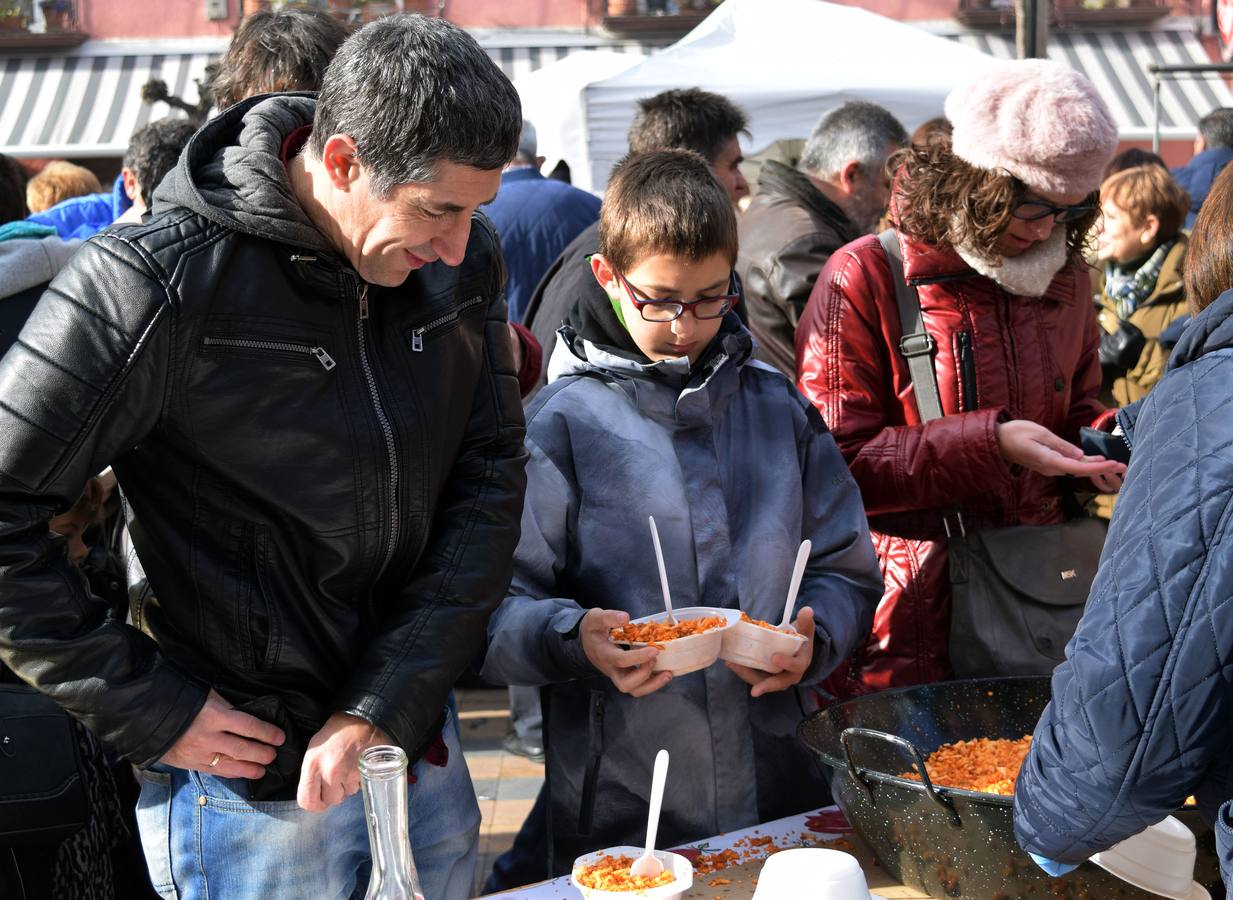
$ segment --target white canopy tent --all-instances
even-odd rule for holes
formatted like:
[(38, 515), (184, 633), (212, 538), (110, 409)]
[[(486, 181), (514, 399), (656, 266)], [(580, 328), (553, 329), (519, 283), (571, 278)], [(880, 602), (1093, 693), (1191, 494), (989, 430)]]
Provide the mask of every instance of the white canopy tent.
[(725, 95), (742, 106), (749, 116), (751, 137), (744, 148), (753, 153), (780, 139), (806, 137), (821, 114), (849, 100), (868, 100), (881, 104), (897, 116), (909, 130), (942, 112), (944, 98), (958, 81), (996, 62), (992, 57), (920, 29), (857, 8), (812, 0), (727, 0), (681, 41), (640, 61), (600, 51), (572, 55), (517, 82), (526, 115), (536, 125), (541, 155), (567, 160), (576, 186), (602, 192), (611, 167), (627, 150), (626, 136), (638, 100), (671, 88), (700, 87)]

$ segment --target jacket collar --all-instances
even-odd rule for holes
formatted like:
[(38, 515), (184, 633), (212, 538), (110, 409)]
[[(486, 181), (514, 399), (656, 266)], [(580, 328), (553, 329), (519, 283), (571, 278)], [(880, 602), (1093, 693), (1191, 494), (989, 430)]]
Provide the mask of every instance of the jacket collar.
[(545, 180), (543, 175), (533, 166), (524, 166), (518, 168), (505, 171), (501, 173), (501, 183), (503, 184), (528, 181)]
[(831, 225), (845, 242), (857, 239), (862, 233), (839, 206), (824, 195), (804, 173), (773, 160), (765, 163), (760, 171), (758, 181), (758, 196), (765, 196), (769, 201), (783, 200), (805, 208), (812, 216)]
[(739, 370), (752, 358), (753, 342), (750, 334), (732, 313), (725, 320), (723, 328), (697, 370), (692, 370), (689, 361), (684, 358), (644, 363), (613, 352), (583, 338), (568, 324), (562, 326), (548, 368), (548, 383), (567, 376), (597, 377), (618, 387), (644, 415), (663, 422), (687, 426), (709, 425), (719, 416), (739, 386)]

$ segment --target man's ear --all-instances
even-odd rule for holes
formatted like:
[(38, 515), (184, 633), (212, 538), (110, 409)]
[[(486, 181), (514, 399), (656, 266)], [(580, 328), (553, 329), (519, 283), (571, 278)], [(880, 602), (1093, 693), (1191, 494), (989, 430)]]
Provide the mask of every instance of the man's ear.
[(597, 282), (610, 298), (618, 298), (620, 294), (620, 286), (613, 267), (601, 254), (597, 253), (590, 256), (590, 265)]
[(135, 174), (132, 170), (126, 167), (122, 169), (121, 175), (125, 193), (130, 201), (136, 202), (141, 199), (141, 190)]
[(861, 163), (857, 160), (849, 160), (838, 172), (836, 177), (837, 185), (845, 193), (850, 195), (855, 193), (857, 189), (856, 184), (858, 178), (861, 170)]
[(333, 186), (340, 191), (349, 191), (361, 174), (361, 165), (356, 144), (352, 138), (345, 134), (335, 134), (326, 141), (322, 154), (322, 164)]

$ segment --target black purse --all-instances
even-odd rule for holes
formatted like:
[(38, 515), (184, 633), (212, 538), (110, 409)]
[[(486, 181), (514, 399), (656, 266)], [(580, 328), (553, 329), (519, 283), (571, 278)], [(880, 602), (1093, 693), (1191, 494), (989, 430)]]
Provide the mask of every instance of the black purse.
[(23, 684), (0, 683), (0, 846), (36, 843), (57, 843), (72, 835), (85, 825), (90, 816), (83, 766), (74, 721), (48, 697)]
[[(958, 512), (946, 516), (952, 607), (949, 647), (951, 663), (956, 677), (1049, 674), (1064, 658), (1064, 648), (1076, 629), (1099, 564), (1106, 533), (1104, 521), (1080, 515), (1059, 525), (988, 528), (968, 533)], [(943, 415), (933, 362), (934, 341), (924, 329), (917, 290), (906, 282), (895, 231), (888, 230), (879, 235), (891, 269), (903, 336), (899, 347), (907, 358), (921, 420), (927, 422)]]

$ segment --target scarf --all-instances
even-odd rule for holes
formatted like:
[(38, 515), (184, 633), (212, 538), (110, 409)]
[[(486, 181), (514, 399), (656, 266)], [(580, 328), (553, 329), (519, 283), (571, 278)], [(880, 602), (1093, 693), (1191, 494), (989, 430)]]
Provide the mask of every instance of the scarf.
[(1064, 266), (1068, 260), (1067, 229), (1063, 227), (1056, 227), (1048, 238), (1015, 257), (1003, 257), (996, 263), (990, 263), (968, 247), (956, 246), (955, 250), (962, 259), (978, 273), (989, 278), (1012, 294), (1031, 297), (1043, 296), (1056, 275)]
[(1176, 237), (1158, 246), (1154, 252), (1136, 269), (1130, 270), (1112, 262), (1105, 265), (1105, 295), (1114, 302), (1120, 319), (1124, 321), (1128, 320), (1136, 310), (1154, 291), (1160, 274), (1167, 256), (1177, 242)]

